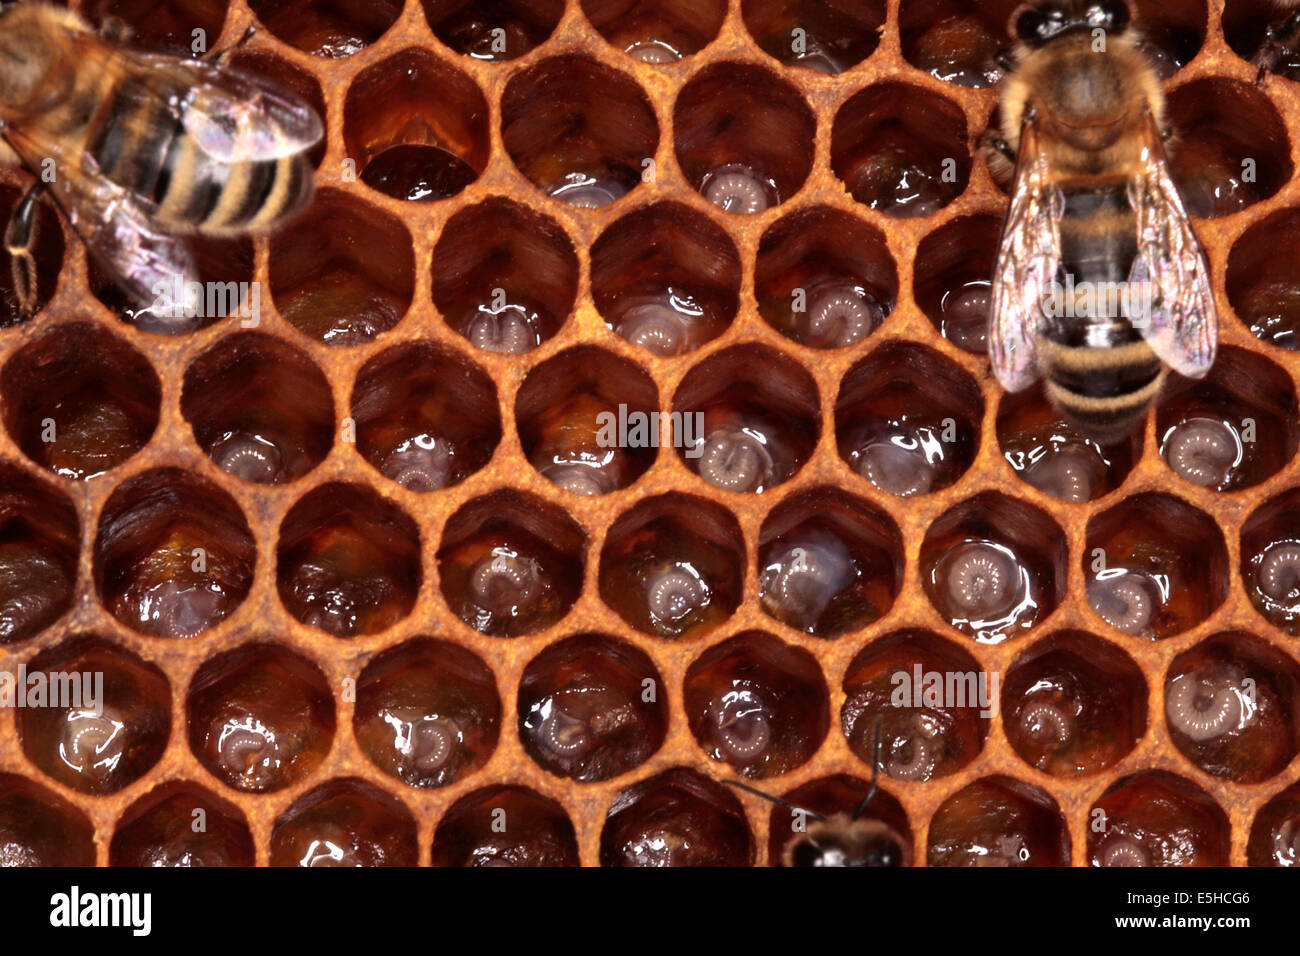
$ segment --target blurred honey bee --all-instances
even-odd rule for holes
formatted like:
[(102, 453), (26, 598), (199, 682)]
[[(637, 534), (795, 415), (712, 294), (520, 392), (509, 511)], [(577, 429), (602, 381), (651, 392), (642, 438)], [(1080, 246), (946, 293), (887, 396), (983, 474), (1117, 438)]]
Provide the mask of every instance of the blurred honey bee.
[(1099, 440), (1110, 441), (1130, 431), (1144, 416), (1169, 367), (1189, 377), (1204, 377), (1215, 359), (1218, 323), (1207, 265), (1165, 161), (1165, 103), (1157, 77), (1130, 30), (1130, 11), (1124, 0), (1047, 0), (1024, 5), (1011, 20), (1017, 47), (1001, 93), (1002, 138), (992, 140), (991, 168), (1014, 162), (1014, 183), (993, 280), (989, 348), (994, 373), (1009, 392), (1022, 389), (1043, 376), (1047, 394), (1065, 417)]
[[(1263, 83), (1268, 73), (1277, 68), (1287, 54), (1296, 52), (1296, 48), (1300, 43), (1300, 0), (1269, 0), (1270, 4), (1278, 11), (1279, 18), (1267, 26), (1263, 42), (1251, 61), (1258, 67), (1257, 83)], [(1282, 17), (1285, 10), (1295, 11)]]
[(199, 61), (129, 50), (120, 45), (126, 31), (115, 22), (98, 33), (73, 12), (39, 3), (19, 3), (0, 8), (0, 133), (13, 155), (2, 157), (25, 166), (38, 180), (17, 204), (6, 231), (6, 245), (12, 258), (14, 288), (21, 313), (29, 316), (36, 305), (35, 202), (47, 187), (90, 252), (133, 300), (143, 304), (156, 300), (159, 287), (197, 287), (195, 263), (186, 237), (196, 234), (224, 237), (264, 231), (304, 206), (312, 194), (312, 172), (306, 153), (323, 135), (320, 118), (295, 96), (225, 66), (226, 54)]
[(877, 719), (874, 726), (873, 771), (868, 791), (852, 813), (838, 813), (826, 816), (804, 809), (736, 780), (723, 781), (730, 785), (799, 814), (812, 821), (802, 834), (787, 844), (782, 855), (782, 865), (788, 867), (909, 867), (913, 864), (911, 842), (883, 820), (863, 816), (878, 792), (878, 778), (880, 765), (882, 720)]

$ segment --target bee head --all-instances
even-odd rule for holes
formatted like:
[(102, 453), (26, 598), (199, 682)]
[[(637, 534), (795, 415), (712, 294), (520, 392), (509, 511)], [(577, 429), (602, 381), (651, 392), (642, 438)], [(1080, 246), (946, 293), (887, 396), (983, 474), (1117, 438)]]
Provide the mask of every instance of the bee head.
[(1011, 32), (1016, 39), (1032, 48), (1040, 46), (1061, 35), (1076, 32), (1089, 32), (1100, 29), (1113, 36), (1124, 32), (1131, 20), (1131, 12), (1126, 0), (1045, 0), (1025, 5), (1012, 16)]
[(909, 850), (892, 828), (877, 820), (863, 819), (849, 821), (833, 820), (810, 826), (808, 832), (787, 848), (787, 865), (794, 867), (897, 867), (909, 865)]

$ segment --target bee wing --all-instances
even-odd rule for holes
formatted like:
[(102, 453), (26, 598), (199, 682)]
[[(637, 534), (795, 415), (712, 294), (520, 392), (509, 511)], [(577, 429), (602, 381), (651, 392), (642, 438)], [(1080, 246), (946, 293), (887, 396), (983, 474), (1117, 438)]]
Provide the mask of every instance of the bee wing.
[(313, 147), (323, 136), (323, 125), (315, 110), (291, 92), (246, 73), (210, 62), (176, 58), (158, 54), (137, 53), (140, 96), (149, 97), (178, 120), (199, 148), (210, 157), (224, 163), (253, 159), (270, 160), (295, 155)]
[(141, 306), (157, 302), (160, 288), (171, 290), (179, 279), (183, 289), (193, 288), (185, 283), (197, 280), (197, 271), (188, 242), (182, 237), (160, 231), (136, 197), (98, 172), (91, 157), (72, 153), (58, 144), (30, 140), (12, 127), (4, 137), (32, 171), (42, 172), (44, 159), (54, 160), (54, 177), (48, 189), (91, 254), (127, 294)]
[(1022, 130), (1018, 166), (1009, 210), (1003, 230), (992, 287), (992, 309), (988, 340), (990, 357), (996, 376), (1007, 391), (1018, 391), (1030, 385), (1038, 377), (1037, 338), (1045, 321), (1041, 302), (1044, 293), (1057, 276), (1060, 260), (1060, 225), (1064, 198), (1048, 179), (1049, 161), (1039, 144), (1033, 119), (1027, 119)]
[(1137, 218), (1138, 250), (1130, 274), (1130, 284), (1149, 283), (1151, 296), (1148, 316), (1130, 319), (1156, 354), (1167, 365), (1187, 377), (1202, 378), (1213, 364), (1217, 343), (1217, 315), (1205, 256), (1194, 234), (1180, 196), (1172, 180), (1152, 121), (1143, 155), (1142, 172), (1132, 185), (1130, 200)]

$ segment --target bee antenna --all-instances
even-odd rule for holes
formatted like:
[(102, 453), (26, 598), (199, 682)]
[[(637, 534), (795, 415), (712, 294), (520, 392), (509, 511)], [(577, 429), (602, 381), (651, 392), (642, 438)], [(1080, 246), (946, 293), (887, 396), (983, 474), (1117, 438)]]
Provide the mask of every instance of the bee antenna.
[(882, 729), (883, 717), (877, 717), (874, 725), (873, 738), (872, 775), (868, 791), (852, 815), (852, 819), (857, 820), (864, 812), (878, 791), (878, 780), (882, 739)]
[(819, 822), (827, 822), (825, 817), (814, 812), (790, 803), (783, 799), (773, 796), (737, 780), (724, 780), (722, 782), (795, 812), (801, 813)]

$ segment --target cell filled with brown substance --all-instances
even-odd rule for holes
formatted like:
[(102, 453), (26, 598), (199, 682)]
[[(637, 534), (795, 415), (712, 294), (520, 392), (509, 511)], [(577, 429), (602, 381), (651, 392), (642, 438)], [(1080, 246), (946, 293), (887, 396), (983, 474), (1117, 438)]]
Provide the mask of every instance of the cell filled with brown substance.
[(415, 819), (400, 801), (373, 785), (357, 778), (345, 778), (328, 782), (301, 796), (276, 819), (270, 841), (270, 866), (331, 867), (416, 866), (419, 857)]
[(457, 800), (441, 818), (434, 835), (432, 850), (433, 865), (444, 867), (501, 866), (552, 867), (578, 865), (579, 857), (574, 828), (567, 813), (559, 803), (523, 786), (493, 785), (473, 792)]
[(728, 788), (688, 768), (673, 768), (621, 790), (608, 812), (601, 835), (600, 864), (607, 867), (746, 866), (753, 864), (756, 849), (740, 802)]
[(928, 866), (994, 867), (1013, 866), (1063, 866), (1070, 860), (1070, 837), (1057, 802), (1046, 792), (1008, 777), (997, 776), (976, 780), (944, 801), (931, 819), (929, 831)]

